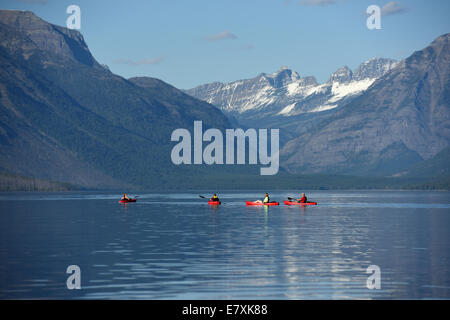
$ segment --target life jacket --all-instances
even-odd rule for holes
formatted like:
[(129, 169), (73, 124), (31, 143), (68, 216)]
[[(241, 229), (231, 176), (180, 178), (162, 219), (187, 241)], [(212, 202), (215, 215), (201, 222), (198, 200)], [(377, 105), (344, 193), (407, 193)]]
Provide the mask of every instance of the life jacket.
[(266, 196), (263, 201), (263, 203), (267, 203), (271, 201), (270, 200), (268, 196)]

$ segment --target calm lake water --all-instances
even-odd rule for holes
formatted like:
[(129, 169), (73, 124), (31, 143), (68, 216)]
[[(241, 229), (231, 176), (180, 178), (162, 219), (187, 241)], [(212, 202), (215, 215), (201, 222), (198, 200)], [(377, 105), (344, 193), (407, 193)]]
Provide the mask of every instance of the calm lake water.
[[(299, 207), (246, 207), (244, 201), (263, 198), (262, 192), (227, 192), (218, 195), (224, 203), (218, 207), (210, 206), (195, 193), (141, 193), (137, 202), (124, 205), (117, 202), (120, 195), (109, 193), (0, 193), (0, 299), (7, 299), (216, 299), (450, 299), (450, 192), (311, 191), (306, 193), (309, 200), (318, 202), (319, 206)], [(67, 290), (68, 265), (78, 265), (81, 270), (81, 290)], [(368, 290), (366, 268), (376, 264), (381, 270), (381, 289)], [(292, 192), (271, 193), (271, 199), (280, 201), (296, 194)]]

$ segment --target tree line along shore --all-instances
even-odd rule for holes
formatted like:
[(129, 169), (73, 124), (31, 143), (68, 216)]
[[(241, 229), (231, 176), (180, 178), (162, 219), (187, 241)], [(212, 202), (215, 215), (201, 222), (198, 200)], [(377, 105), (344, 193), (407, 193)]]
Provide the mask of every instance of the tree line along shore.
[[(169, 190), (203, 190), (207, 189), (220, 190), (291, 190), (295, 189), (310, 190), (450, 190), (450, 177), (423, 178), (399, 177), (394, 178), (382, 177), (364, 177), (337, 175), (290, 175), (283, 172), (275, 176), (262, 176), (250, 175), (246, 176), (227, 174), (211, 177), (205, 176), (195, 177), (179, 177), (175, 179), (168, 178), (156, 181), (154, 185), (132, 187), (135, 191), (156, 189)], [(8, 172), (0, 172), (0, 192), (16, 192), (20, 191), (31, 192), (54, 192), (73, 191), (106, 190), (111, 188), (88, 188), (68, 183), (28, 177)], [(120, 185), (114, 190), (121, 190)]]

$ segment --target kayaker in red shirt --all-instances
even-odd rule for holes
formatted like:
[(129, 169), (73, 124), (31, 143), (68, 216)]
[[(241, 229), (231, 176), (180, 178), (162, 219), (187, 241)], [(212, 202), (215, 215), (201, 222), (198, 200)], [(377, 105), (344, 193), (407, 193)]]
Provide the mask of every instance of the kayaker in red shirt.
[(298, 199), (297, 198), (297, 202), (302, 203), (306, 203), (307, 201), (307, 196), (306, 198), (305, 193), (302, 193), (302, 197)]

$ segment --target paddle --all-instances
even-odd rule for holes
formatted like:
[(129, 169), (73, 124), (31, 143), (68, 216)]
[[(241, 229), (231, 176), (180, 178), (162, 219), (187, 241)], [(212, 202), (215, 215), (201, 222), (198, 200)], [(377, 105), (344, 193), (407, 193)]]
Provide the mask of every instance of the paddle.
[[(292, 201), (299, 202), (296, 198), (287, 197), (288, 200)], [(312, 201), (307, 201), (304, 203), (309, 203)]]
[(200, 198), (207, 199), (209, 202), (210, 200), (210, 199), (201, 195), (199, 195)]
[(207, 199), (209, 202), (210, 200), (211, 199), (204, 196), (200, 195), (199, 195), (200, 198)]
[(296, 198), (288, 197), (287, 196), (288, 200), (290, 200), (292, 202), (299, 202)]

